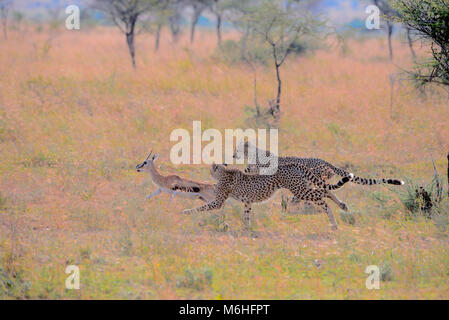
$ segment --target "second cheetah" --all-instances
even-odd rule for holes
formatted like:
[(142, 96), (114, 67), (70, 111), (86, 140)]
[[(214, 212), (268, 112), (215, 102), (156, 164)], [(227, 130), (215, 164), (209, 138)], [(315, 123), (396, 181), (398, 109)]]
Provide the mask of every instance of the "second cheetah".
[[(341, 179), (337, 184), (333, 185), (325, 184), (321, 179), (317, 177), (308, 169), (304, 166), (292, 165), (279, 166), (277, 172), (271, 175), (247, 174), (236, 169), (231, 169), (227, 168), (223, 165), (213, 164), (210, 170), (211, 177), (218, 181), (215, 190), (215, 199), (204, 205), (194, 209), (183, 210), (183, 213), (189, 214), (194, 212), (214, 210), (222, 207), (226, 199), (231, 197), (244, 203), (244, 213), (243, 220), (246, 228), (250, 229), (250, 221), (251, 207), (252, 203), (262, 202), (272, 197), (275, 192), (282, 188), (285, 188), (291, 191), (295, 197), (302, 200), (312, 202), (324, 210), (327, 215), (333, 230), (337, 230), (337, 222), (331, 210), (324, 200), (325, 198), (329, 198), (338, 204), (341, 209), (347, 210), (347, 206), (331, 193), (328, 191), (339, 188), (352, 179), (353, 175), (349, 174)], [(314, 184), (315, 188), (311, 188), (310, 184)]]
[[(348, 176), (349, 172), (341, 168), (335, 166), (324, 160), (316, 158), (303, 158), (291, 156), (285, 157), (277, 157), (277, 162), (279, 166), (290, 164), (307, 167), (314, 175), (320, 178), (325, 182), (332, 178), (334, 175), (338, 175), (342, 177)], [(268, 159), (275, 156), (269, 151), (260, 149), (247, 141), (238, 145), (235, 151), (233, 158), (238, 159), (242, 158), (247, 158), (249, 163), (244, 171), (247, 173), (259, 173), (259, 169), (267, 166), (266, 164), (262, 164), (258, 158), (262, 155)], [(362, 185), (375, 185), (379, 184), (404, 185), (404, 181), (395, 179), (384, 178), (378, 179), (357, 177), (359, 176), (353, 176), (351, 182)], [(294, 196), (291, 203), (299, 203), (301, 200)], [(252, 153), (250, 152), (250, 148), (254, 148)]]

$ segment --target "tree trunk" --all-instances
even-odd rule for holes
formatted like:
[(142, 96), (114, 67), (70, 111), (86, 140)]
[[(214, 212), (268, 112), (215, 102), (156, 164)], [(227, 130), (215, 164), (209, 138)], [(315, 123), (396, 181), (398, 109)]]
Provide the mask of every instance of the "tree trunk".
[(247, 40), (249, 36), (249, 28), (247, 28), (245, 32), (242, 36), (241, 41), (240, 53), (240, 57), (243, 59), (247, 59), (246, 58)]
[(1, 14), (2, 26), (4, 39), (7, 40), (7, 13), (2, 10)]
[(129, 32), (127, 33), (126, 34), (126, 38), (128, 47), (132, 62), (133, 69), (135, 70), (136, 68), (135, 55), (134, 36), (134, 32)]
[(200, 13), (197, 9), (194, 13), (194, 16), (191, 24), (190, 35), (190, 43), (192, 44), (194, 41), (195, 32), (196, 26), (198, 22), (200, 15)]
[(278, 86), (277, 91), (276, 103), (277, 105), (279, 110), (280, 110), (281, 92), (281, 86), (282, 84), (280, 76), (280, 69), (279, 71), (280, 66), (276, 63), (275, 64), (276, 70), (276, 74)]
[(259, 117), (260, 115), (260, 108), (258, 104), (257, 97), (257, 74), (255, 68), (254, 71), (254, 100), (256, 111), (257, 116)]
[(177, 43), (178, 41), (178, 36), (180, 31), (179, 20), (179, 16), (177, 13), (174, 15), (169, 17), (170, 27), (170, 28), (172, 35), (172, 39), (174, 43)]
[(412, 54), (413, 60), (417, 59), (416, 58), (416, 55), (413, 47), (413, 43), (410, 35), (410, 30), (411, 32), (410, 28), (406, 28), (407, 37), (410, 50)]
[(390, 60), (393, 60), (393, 55), (391, 39), (392, 36), (393, 26), (390, 22), (387, 22), (388, 39), (388, 43), (389, 49)]
[(136, 69), (135, 54), (134, 35), (135, 37), (135, 27), (137, 20), (137, 16), (135, 16), (130, 18), (126, 27), (126, 39), (128, 47), (132, 62), (132, 65), (134, 70)]
[(217, 20), (216, 30), (217, 34), (218, 45), (220, 45), (222, 40), (222, 30), (221, 32), (222, 19), (220, 14), (216, 14)]
[(162, 27), (162, 24), (159, 24), (158, 23), (156, 32), (155, 37), (155, 52), (157, 52), (159, 48), (160, 40), (160, 35)]

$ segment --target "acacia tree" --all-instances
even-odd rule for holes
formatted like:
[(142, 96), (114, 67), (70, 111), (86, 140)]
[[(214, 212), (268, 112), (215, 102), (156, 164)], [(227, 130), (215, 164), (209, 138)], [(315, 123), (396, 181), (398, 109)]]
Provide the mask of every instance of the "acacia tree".
[[(386, 21), (387, 27), (388, 43), (390, 60), (394, 59), (393, 58), (393, 54), (391, 38), (392, 36), (394, 25), (392, 20), (399, 16), (399, 12), (391, 6), (391, 0), (373, 0), (373, 2), (387, 19)], [(408, 42), (411, 53), (414, 59), (416, 56), (413, 47), (411, 36), (411, 29), (405, 26)]]
[(193, 43), (194, 41), (195, 32), (200, 16), (209, 5), (210, 0), (187, 0), (188, 3), (191, 7), (193, 11), (191, 23), (190, 28), (190, 43)]
[(140, 17), (149, 11), (153, 8), (159, 6), (161, 2), (156, 0), (94, 0), (93, 5), (94, 8), (102, 11), (109, 15), (112, 20), (123, 34), (125, 34), (127, 44), (131, 58), (133, 68), (136, 69), (135, 54), (135, 43), (136, 25)]
[(7, 20), (9, 12), (12, 7), (13, 1), (11, 0), (0, 0), (0, 17), (2, 22), (2, 26), (4, 38), (6, 41), (7, 37)]
[(427, 61), (420, 63), (416, 61), (414, 70), (410, 72), (415, 80), (422, 86), (432, 83), (437, 84), (449, 89), (449, 0), (393, 0), (393, 7), (399, 14), (393, 20), (403, 24), (414, 32), (419, 39), (430, 45), (430, 52), (431, 56)]
[(155, 34), (155, 51), (158, 51), (160, 42), (160, 37), (163, 26), (168, 22), (168, 18), (170, 15), (171, 9), (170, 5), (173, 0), (162, 0), (158, 5), (154, 7), (151, 13), (147, 18), (148, 22), (156, 27)]
[(222, 41), (222, 24), (224, 16), (229, 8), (229, 3), (226, 2), (226, 0), (211, 0), (209, 6), (210, 11), (215, 15), (216, 21), (216, 29), (217, 39), (218, 45), (220, 45)]
[(264, 0), (256, 5), (249, 6), (242, 15), (242, 19), (248, 28), (249, 37), (256, 38), (269, 45), (276, 75), (277, 87), (276, 99), (270, 103), (269, 113), (276, 119), (279, 119), (281, 108), (280, 108), (282, 88), (282, 83), (280, 69), (292, 51), (293, 47), (301, 37), (318, 33), (320, 27), (324, 27), (324, 22), (311, 16), (301, 1), (283, 1), (281, 0), (273, 1)]
[(169, 3), (169, 7), (168, 11), (169, 13), (168, 17), (168, 21), (170, 28), (170, 29), (172, 36), (173, 42), (178, 42), (179, 37), (181, 30), (182, 11), (185, 5), (186, 0), (170, 0)]

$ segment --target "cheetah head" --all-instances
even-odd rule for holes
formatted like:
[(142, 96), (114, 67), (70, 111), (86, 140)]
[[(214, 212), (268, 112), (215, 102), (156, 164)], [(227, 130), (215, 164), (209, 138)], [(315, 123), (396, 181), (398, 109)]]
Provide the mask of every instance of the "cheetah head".
[(211, 167), (210, 172), (211, 177), (217, 180), (219, 180), (223, 173), (226, 172), (226, 164), (217, 164), (213, 163)]
[(255, 146), (248, 141), (243, 142), (242, 140), (239, 144), (237, 144), (235, 151), (233, 155), (233, 158), (237, 160), (248, 157), (250, 147), (251, 148), (256, 148)]

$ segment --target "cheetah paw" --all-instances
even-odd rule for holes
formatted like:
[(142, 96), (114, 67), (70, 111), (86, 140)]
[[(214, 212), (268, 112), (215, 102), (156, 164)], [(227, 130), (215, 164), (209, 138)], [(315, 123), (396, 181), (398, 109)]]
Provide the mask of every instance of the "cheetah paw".
[(346, 204), (342, 202), (339, 204), (339, 205), (342, 210), (347, 211), (348, 211), (348, 208)]

